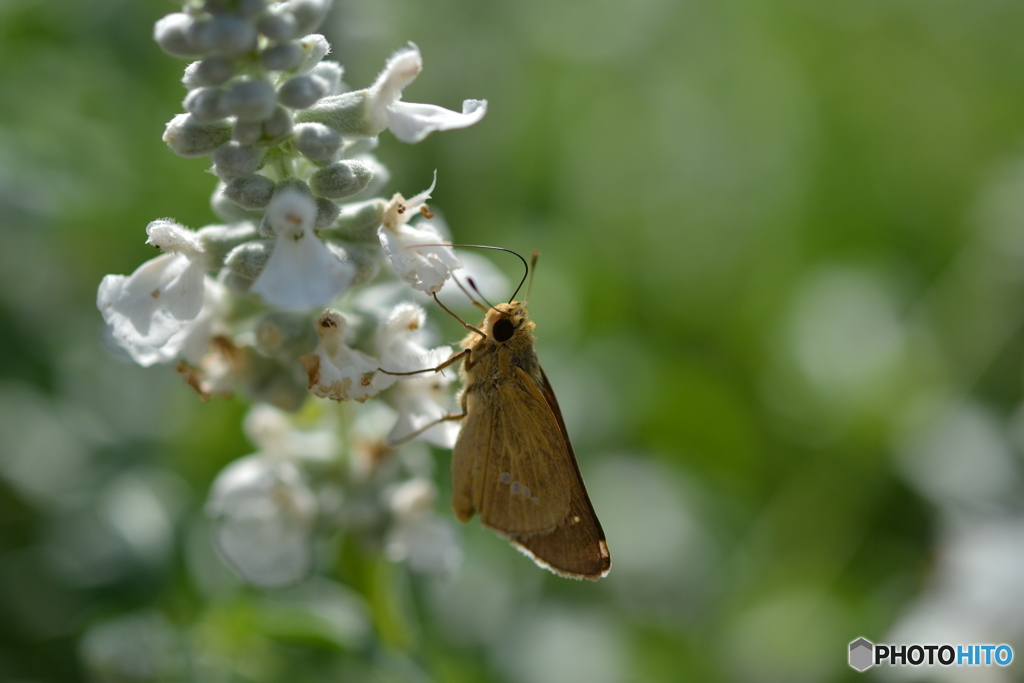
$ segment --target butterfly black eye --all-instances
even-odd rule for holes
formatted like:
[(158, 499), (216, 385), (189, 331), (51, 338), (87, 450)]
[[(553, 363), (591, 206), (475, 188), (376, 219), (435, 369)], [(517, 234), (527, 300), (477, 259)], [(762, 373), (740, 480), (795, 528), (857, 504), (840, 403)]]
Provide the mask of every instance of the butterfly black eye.
[(504, 342), (508, 340), (513, 336), (514, 330), (514, 324), (507, 318), (501, 318), (492, 325), (492, 333), (496, 341), (500, 342)]

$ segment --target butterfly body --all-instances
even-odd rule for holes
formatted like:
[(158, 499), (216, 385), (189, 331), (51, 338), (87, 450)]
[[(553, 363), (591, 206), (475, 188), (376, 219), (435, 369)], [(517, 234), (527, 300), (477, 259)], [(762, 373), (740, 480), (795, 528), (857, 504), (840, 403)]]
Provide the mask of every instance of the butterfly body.
[(588, 496), (554, 393), (537, 359), (533, 331), (535, 327), (523, 303), (513, 302), (490, 308), (478, 331), (470, 333), (462, 344), (468, 352), (461, 365), (463, 426), (452, 456), (452, 507), (462, 523), (479, 513), (483, 525), (504, 536), (540, 564), (563, 576), (595, 580), (607, 574), (611, 563), (605, 537)]

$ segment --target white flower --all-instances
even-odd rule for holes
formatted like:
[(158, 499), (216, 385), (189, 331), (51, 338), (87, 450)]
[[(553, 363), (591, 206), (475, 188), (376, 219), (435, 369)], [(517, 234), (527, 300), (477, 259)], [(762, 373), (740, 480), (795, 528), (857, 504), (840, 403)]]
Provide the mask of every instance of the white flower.
[(362, 352), (348, 347), (344, 342), (347, 326), (344, 318), (339, 312), (327, 310), (317, 319), (316, 327), (320, 341), (314, 352), (301, 356), (300, 360), (306, 368), (309, 379), (309, 391), (317, 396), (339, 401), (348, 400), (364, 401), (375, 396), (380, 390), (373, 386), (371, 376), (379, 367), (377, 360)]
[(172, 359), (174, 355), (159, 350), (191, 320), (198, 315), (203, 305), (204, 275), (201, 263), (202, 245), (194, 232), (169, 220), (163, 219), (152, 222), (147, 228), (149, 243), (167, 252), (141, 265), (131, 276), (107, 275), (100, 284), (97, 296), (97, 305), (116, 343), (127, 351), (136, 362), (145, 366)]
[(486, 112), (487, 104), (485, 100), (464, 100), (461, 114), (435, 105), (401, 102), (402, 90), (413, 81), (422, 69), (422, 60), (418, 47), (410, 42), (409, 46), (393, 54), (374, 84), (369, 89), (369, 107), (368, 116), (373, 122), (375, 129), (389, 128), (398, 140), (408, 143), (417, 143), (433, 132), (463, 128), (474, 124), (481, 120)]
[[(424, 336), (422, 329), (427, 315), (420, 306), (410, 303), (399, 303), (382, 322), (377, 334), (377, 346), (380, 359), (380, 367), (391, 372), (409, 372), (435, 367), (452, 355), (451, 348), (445, 345), (431, 350), (420, 343)], [(401, 377), (379, 371), (373, 378), (373, 385), (378, 390), (382, 390), (394, 384)]]
[(239, 371), (245, 367), (245, 347), (237, 346), (233, 340), (223, 334), (210, 337), (206, 353), (197, 361), (179, 362), (177, 370), (185, 377), (186, 381), (199, 395), (204, 402), (212, 396), (231, 396), (235, 383), (239, 378)]
[(134, 344), (129, 351), (133, 359), (141, 365), (148, 366), (158, 363), (166, 363), (176, 359), (181, 359), (194, 366), (201, 364), (214, 336), (226, 331), (223, 318), (226, 312), (226, 291), (223, 285), (208, 276), (204, 276), (203, 299), (202, 308), (195, 318), (187, 322), (162, 345), (152, 346), (141, 344)]
[(207, 276), (205, 280), (203, 304), (199, 314), (168, 341), (167, 347), (177, 347), (176, 355), (189, 363), (199, 363), (205, 355), (213, 337), (226, 332), (226, 323), (224, 319), (228, 311), (227, 290), (221, 283)]
[(235, 461), (222, 470), (213, 483), (206, 511), (215, 523), (214, 536), (217, 548), (226, 561), (250, 583), (262, 586), (276, 586), (295, 582), (307, 574), (312, 562), (311, 535), (317, 512), (317, 502), (298, 469), (288, 461), (261, 454), (255, 454)]
[(271, 457), (287, 459), (292, 458), (310, 461), (329, 461), (338, 454), (341, 446), (334, 421), (329, 412), (324, 412), (315, 424), (297, 428), (290, 413), (269, 404), (256, 404), (248, 411), (243, 422), (243, 430), (250, 441), (258, 446), (260, 453)]
[(394, 423), (396, 414), (392, 408), (382, 401), (372, 401), (363, 404), (357, 412), (347, 432), (347, 440), (350, 481), (359, 486), (367, 485), (381, 465), (392, 460), (389, 456), (392, 452), (386, 441), (386, 434)]
[(413, 571), (438, 576), (451, 576), (457, 571), (462, 561), (462, 553), (455, 528), (450, 522), (433, 513), (427, 513), (411, 519), (400, 520), (389, 530), (385, 540), (385, 551), (390, 560), (406, 562)]
[[(398, 382), (390, 399), (399, 414), (387, 438), (389, 443), (396, 443), (414, 435), (442, 447), (452, 448), (461, 426), (455, 421), (437, 422), (452, 412), (455, 403), (446, 389), (454, 377), (454, 372), (441, 371), (403, 377), (380, 372), (372, 378), (374, 386), (381, 390)], [(391, 372), (407, 372), (435, 368), (452, 357), (452, 348), (445, 346), (428, 349), (421, 342), (424, 336), (422, 329), (427, 314), (419, 305), (403, 303), (397, 305), (382, 323), (377, 334), (377, 344), (380, 355), (380, 367)]]
[(317, 212), (316, 204), (311, 197), (295, 189), (287, 189), (275, 194), (267, 209), (267, 219), (277, 236), (275, 247), (262, 271), (252, 285), (251, 291), (258, 294), (269, 304), (283, 308), (300, 309), (324, 306), (350, 285), (355, 275), (355, 267), (339, 260), (314, 233), (313, 228)]
[(439, 245), (445, 241), (437, 229), (425, 220), (418, 222), (416, 226), (407, 225), (412, 218), (420, 213), (436, 184), (436, 179), (427, 190), (407, 200), (400, 194), (395, 194), (386, 207), (382, 224), (378, 230), (381, 246), (403, 280), (416, 289), (429, 294), (435, 293), (441, 289), (453, 270), (462, 267), (461, 263), (450, 246), (422, 246), (427, 245)]
[[(442, 371), (406, 379), (398, 383), (391, 393), (391, 401), (399, 414), (397, 421), (388, 435), (388, 442), (397, 443), (414, 435), (418, 438), (444, 448), (453, 448), (462, 424), (454, 420), (440, 420), (455, 411), (455, 402), (448, 388), (455, 374)], [(450, 351), (446, 346), (428, 352), (425, 367), (435, 367), (450, 357)]]
[(456, 532), (452, 524), (434, 514), (431, 509), (438, 493), (433, 483), (426, 479), (414, 478), (403, 483), (388, 493), (388, 504), (395, 520), (385, 539), (385, 551), (390, 560), (407, 562), (413, 571), (442, 576), (451, 575), (458, 569), (462, 559)]

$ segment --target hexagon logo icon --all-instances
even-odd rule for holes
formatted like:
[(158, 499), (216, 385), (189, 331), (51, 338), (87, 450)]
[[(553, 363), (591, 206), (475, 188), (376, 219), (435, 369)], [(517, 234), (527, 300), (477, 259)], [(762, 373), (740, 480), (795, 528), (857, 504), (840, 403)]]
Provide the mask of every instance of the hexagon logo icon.
[(873, 651), (874, 647), (871, 642), (862, 637), (850, 643), (849, 648), (849, 665), (858, 671), (862, 672), (873, 666)]

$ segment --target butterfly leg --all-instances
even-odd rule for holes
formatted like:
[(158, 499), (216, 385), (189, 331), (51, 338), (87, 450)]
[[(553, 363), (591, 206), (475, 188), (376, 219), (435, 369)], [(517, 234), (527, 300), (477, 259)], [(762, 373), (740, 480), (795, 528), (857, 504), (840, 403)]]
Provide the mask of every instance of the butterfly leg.
[(474, 332), (485, 339), (487, 338), (487, 334), (482, 331), (478, 328), (466, 322), (456, 314), (445, 306), (438, 298), (435, 292), (432, 296), (435, 301), (443, 310), (461, 323), (465, 328)]
[(456, 420), (460, 420), (466, 417), (466, 412), (459, 414), (449, 414), (437, 419), (418, 429), (396, 440), (388, 440), (388, 445), (394, 447), (407, 442), (415, 438), (429, 429), (443, 422)]
[(401, 372), (391, 372), (378, 367), (378, 371), (386, 374), (398, 376), (407, 376), (433, 372), (439, 372), (452, 365), (468, 355), (472, 349), (466, 349), (455, 354), (438, 366), (415, 371)]

